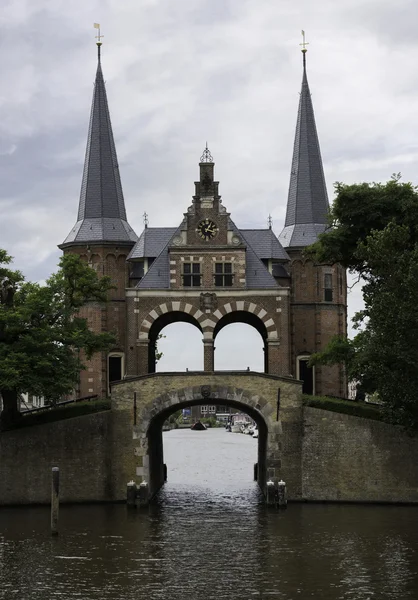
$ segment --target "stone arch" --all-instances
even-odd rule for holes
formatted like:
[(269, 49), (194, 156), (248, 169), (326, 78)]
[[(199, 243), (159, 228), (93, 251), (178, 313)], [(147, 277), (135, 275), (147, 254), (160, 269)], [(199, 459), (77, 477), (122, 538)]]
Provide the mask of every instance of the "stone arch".
[[(192, 314), (186, 311), (176, 310), (167, 311), (157, 316), (152, 322), (146, 334), (146, 338), (148, 343), (148, 373), (154, 373), (156, 370), (156, 347), (159, 334), (165, 327), (173, 323), (186, 322), (198, 328), (202, 332), (202, 326), (198, 319)], [(173, 302), (174, 307), (182, 303), (177, 303)]]
[(159, 305), (149, 312), (140, 325), (138, 339), (146, 340), (153, 325), (157, 319), (169, 313), (183, 313), (184, 320), (197, 322), (203, 332), (207, 326), (206, 320), (208, 321), (205, 314), (202, 311), (186, 301), (168, 301)]
[(268, 450), (268, 437), (274, 430), (278, 433), (272, 418), (272, 407), (266, 398), (253, 392), (232, 386), (212, 385), (202, 385), (182, 388), (175, 390), (170, 390), (154, 398), (152, 402), (144, 405), (139, 415), (141, 430), (138, 437), (142, 438), (141, 445), (146, 451), (142, 476), (149, 484), (152, 497), (164, 483), (164, 471), (162, 429), (164, 421), (174, 412), (182, 408), (205, 403), (223, 403), (243, 411), (256, 421), (259, 429), (257, 481), (263, 491), (267, 478), (267, 470), (270, 465)]
[(279, 337), (277, 327), (275, 321), (264, 308), (250, 301), (239, 300), (235, 301), (235, 300), (225, 304), (213, 312), (213, 316), (216, 320), (212, 327), (212, 331), (216, 334), (220, 329), (216, 330), (217, 326), (222, 319), (234, 313), (248, 313), (261, 321), (267, 334), (267, 339), (272, 339), (277, 340)]

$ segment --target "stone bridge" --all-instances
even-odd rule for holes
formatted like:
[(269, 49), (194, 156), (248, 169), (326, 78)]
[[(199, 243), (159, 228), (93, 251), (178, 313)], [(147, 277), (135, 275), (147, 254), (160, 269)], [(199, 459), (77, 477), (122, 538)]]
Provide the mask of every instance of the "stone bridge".
[(290, 500), (301, 498), (302, 488), (302, 412), (301, 383), (292, 379), (252, 372), (222, 373), (189, 372), (185, 373), (158, 373), (125, 380), (114, 384), (112, 388), (113, 446), (115, 453), (112, 462), (120, 467), (115, 473), (118, 495), (125, 494), (127, 480), (133, 480), (138, 484), (144, 481), (148, 482), (150, 497), (154, 496), (164, 482), (164, 462), (162, 428), (164, 421), (173, 413), (183, 408), (206, 403), (221, 404), (233, 407), (248, 414), (257, 424), (259, 429), (258, 452), (258, 483), (264, 492), (267, 478), (281, 478), (286, 481)]

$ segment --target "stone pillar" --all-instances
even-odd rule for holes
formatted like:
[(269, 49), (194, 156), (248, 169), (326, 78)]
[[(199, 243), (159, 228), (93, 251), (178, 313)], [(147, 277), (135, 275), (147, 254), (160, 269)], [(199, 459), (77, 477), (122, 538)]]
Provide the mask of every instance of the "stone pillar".
[(214, 371), (214, 339), (203, 339), (204, 349), (204, 371), (210, 371), (210, 372)]
[(148, 374), (148, 352), (149, 340), (147, 339), (145, 340), (138, 340), (137, 343), (138, 352), (137, 353), (137, 376)]

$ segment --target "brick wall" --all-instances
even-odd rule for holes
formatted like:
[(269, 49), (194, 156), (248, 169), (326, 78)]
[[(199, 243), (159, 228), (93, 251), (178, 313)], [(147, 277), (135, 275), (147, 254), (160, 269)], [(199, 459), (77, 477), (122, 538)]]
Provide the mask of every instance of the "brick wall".
[[(381, 422), (305, 407), (302, 414), (300, 406), (300, 386), (289, 380), (281, 380), (252, 373), (245, 374), (200, 376), (196, 374), (157, 375), (116, 384), (112, 411), (2, 433), (0, 437), (0, 505), (11, 504), (50, 503), (51, 467), (59, 465), (61, 474), (61, 501), (66, 502), (112, 501), (125, 499), (126, 483), (132, 478), (138, 481), (146, 465), (144, 461), (148, 445), (146, 434), (151, 418), (171, 406), (176, 411), (175, 403), (198, 396), (201, 383), (211, 386), (214, 396), (204, 401), (209, 404), (227, 404), (231, 399), (242, 403), (242, 409), (259, 405), (268, 427), (268, 443), (267, 468), (272, 467), (276, 476), (283, 477), (288, 485), (289, 498), (310, 501), (405, 502), (418, 503), (418, 439), (409, 437), (398, 428)], [(136, 390), (138, 405), (138, 426), (133, 425), (133, 394)], [(276, 421), (277, 386), (282, 390), (280, 420)], [(202, 397), (194, 403), (203, 404)]]
[(304, 407), (304, 418), (302, 496), (306, 500), (376, 502), (411, 502), (418, 503), (418, 438), (410, 437), (397, 427), (377, 421), (336, 413), (309, 407)]
[[(126, 301), (125, 290), (128, 283), (128, 270), (126, 259), (129, 251), (128, 247), (106, 246), (89, 247), (83, 246), (76, 246), (66, 251), (78, 255), (93, 268), (95, 269), (99, 276), (109, 276), (113, 287), (109, 293), (109, 301), (106, 306), (91, 302), (80, 310), (80, 316), (86, 318), (90, 329), (98, 333), (108, 331), (113, 332), (116, 337), (116, 342), (109, 352), (125, 352), (126, 342)], [(98, 353), (89, 361), (85, 361), (86, 370), (81, 372), (79, 385), (76, 391), (79, 397), (96, 394), (103, 398), (108, 395), (107, 381), (108, 377), (108, 366), (107, 353)]]

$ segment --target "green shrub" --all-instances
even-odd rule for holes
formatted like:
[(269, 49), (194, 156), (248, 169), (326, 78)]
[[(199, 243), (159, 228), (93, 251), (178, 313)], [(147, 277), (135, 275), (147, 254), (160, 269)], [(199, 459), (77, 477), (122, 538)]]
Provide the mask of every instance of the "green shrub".
[(307, 406), (354, 416), (383, 421), (385, 419), (383, 411), (380, 406), (372, 405), (367, 403), (324, 396), (314, 396), (303, 394), (303, 404)]

